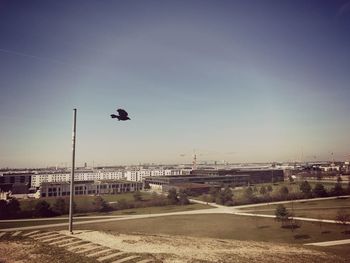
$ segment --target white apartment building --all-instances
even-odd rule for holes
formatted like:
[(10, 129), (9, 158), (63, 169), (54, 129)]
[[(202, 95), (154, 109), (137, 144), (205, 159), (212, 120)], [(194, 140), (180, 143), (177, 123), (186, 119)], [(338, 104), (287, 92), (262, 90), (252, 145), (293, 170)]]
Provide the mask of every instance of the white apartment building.
[(159, 169), (151, 170), (145, 169), (141, 169), (139, 170), (129, 170), (125, 172), (125, 176), (126, 180), (131, 181), (144, 181), (142, 180), (146, 177), (153, 176), (166, 176), (183, 175), (182, 170), (178, 169)]
[[(90, 170), (88, 171), (76, 171), (74, 175), (74, 181), (82, 181), (105, 180), (120, 180), (124, 179), (124, 171), (102, 170), (98, 170), (94, 171)], [(32, 175), (31, 187), (40, 187), (41, 183), (44, 182), (52, 183), (53, 182), (70, 182), (70, 172), (53, 172), (51, 173), (40, 173)]]
[[(125, 170), (109, 170), (105, 169), (97, 170), (89, 170), (79, 171), (79, 170), (75, 172), (74, 181), (83, 181), (106, 180), (125, 180), (137, 182), (142, 182), (145, 177), (154, 176), (166, 176), (183, 175), (187, 174), (186, 170), (180, 169), (163, 169), (134, 169), (123, 171)], [(70, 182), (70, 172), (62, 171), (53, 171), (55, 172), (38, 173), (32, 175), (31, 183), (31, 187), (40, 187), (42, 182), (52, 183), (61, 182)]]

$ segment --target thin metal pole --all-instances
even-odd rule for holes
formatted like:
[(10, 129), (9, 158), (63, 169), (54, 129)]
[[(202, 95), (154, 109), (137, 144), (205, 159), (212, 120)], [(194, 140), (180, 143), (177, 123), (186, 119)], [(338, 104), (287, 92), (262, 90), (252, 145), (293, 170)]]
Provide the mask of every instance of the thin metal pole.
[(72, 235), (73, 233), (73, 213), (74, 213), (73, 209), (73, 205), (74, 187), (74, 180), (75, 160), (75, 152), (76, 132), (76, 117), (77, 109), (73, 109), (73, 122), (72, 141), (72, 162), (70, 186), (70, 194), (69, 213), (69, 231)]

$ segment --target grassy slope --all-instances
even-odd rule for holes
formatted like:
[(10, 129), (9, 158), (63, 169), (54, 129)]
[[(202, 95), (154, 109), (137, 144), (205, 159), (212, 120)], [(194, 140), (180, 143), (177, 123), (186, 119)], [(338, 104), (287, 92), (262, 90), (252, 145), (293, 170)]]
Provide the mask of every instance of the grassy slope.
[[(303, 222), (301, 227), (293, 232), (290, 230), (281, 228), (279, 223), (272, 219), (266, 218), (258, 218), (228, 215), (211, 214), (213, 215), (194, 215), (172, 216), (112, 222), (108, 222), (103, 224), (90, 224), (88, 226), (77, 226), (81, 229), (85, 229), (109, 231), (117, 233), (128, 233), (137, 232), (151, 234), (186, 235), (193, 236), (232, 239), (262, 241), (281, 242), (299, 244), (310, 242), (328, 241), (329, 240), (349, 238), (349, 235), (340, 233), (345, 229), (341, 226), (330, 224), (322, 224), (321, 228), (319, 224), (308, 222)], [(309, 235), (308, 239), (296, 239), (295, 235)], [(325, 234), (320, 233), (327, 230), (331, 232)]]
[[(131, 220), (126, 221), (110, 222), (102, 224), (91, 224), (84, 226), (77, 226), (78, 229), (86, 229), (104, 231), (117, 234), (122, 233), (134, 233), (149, 234), (153, 235), (157, 234), (178, 235), (215, 238), (271, 242), (276, 243), (303, 244), (311, 242), (316, 242), (345, 239), (350, 238), (350, 234), (343, 234), (344, 227), (332, 224), (323, 224), (308, 222), (303, 222), (301, 228), (292, 231), (288, 229), (282, 229), (279, 223), (272, 219), (266, 218), (255, 218), (231, 215), (211, 214), (213, 215), (196, 215), (176, 216)], [(320, 247), (319, 250), (333, 252), (343, 256), (348, 256), (348, 250), (349, 246), (340, 246), (336, 248), (332, 247)], [(305, 238), (297, 238), (301, 236)]]

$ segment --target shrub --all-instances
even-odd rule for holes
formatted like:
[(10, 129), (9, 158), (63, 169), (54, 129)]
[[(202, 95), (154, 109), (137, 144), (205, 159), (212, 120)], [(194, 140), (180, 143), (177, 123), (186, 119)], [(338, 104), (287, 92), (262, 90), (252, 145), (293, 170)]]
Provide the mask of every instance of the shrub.
[(172, 188), (170, 189), (169, 189), (168, 193), (167, 198), (170, 204), (177, 204), (179, 202), (179, 198), (178, 200), (176, 189)]
[(266, 195), (267, 191), (266, 187), (264, 186), (263, 185), (260, 189), (259, 193), (262, 195)]
[(52, 210), (49, 203), (44, 200), (40, 201), (35, 205), (35, 207), (34, 214), (38, 217), (50, 217), (55, 215), (55, 214)]
[(54, 203), (52, 208), (53, 212), (59, 215), (67, 214), (69, 211), (69, 204), (67, 204), (65, 199), (61, 198), (57, 198)]
[(289, 193), (289, 189), (285, 186), (284, 186), (280, 188), (279, 192), (282, 197), (282, 198), (286, 198), (287, 197)]
[(133, 193), (133, 197), (135, 201), (142, 201), (142, 196), (140, 192), (138, 191), (137, 191)]
[(181, 190), (180, 189), (179, 196), (179, 201), (181, 205), (188, 205), (190, 202), (185, 191)]
[(8, 216), (13, 217), (14, 217), (21, 211), (20, 206), (20, 204), (18, 200), (14, 198), (13, 198), (9, 200), (7, 204), (6, 208), (8, 215)]
[(341, 183), (337, 182), (339, 183), (336, 183), (334, 187), (331, 191), (332, 195), (339, 196), (344, 194), (345, 192), (343, 188), (342, 187)]
[(313, 190), (313, 194), (317, 197), (323, 197), (327, 196), (327, 192), (324, 187), (323, 184), (319, 183), (317, 183), (314, 188)]
[(310, 196), (311, 194), (311, 186), (308, 181), (305, 181), (301, 183), (299, 188), (301, 192), (307, 196)]
[(100, 196), (96, 196), (93, 202), (94, 207), (95, 211), (102, 212), (108, 212), (112, 210), (113, 210), (111, 206)]

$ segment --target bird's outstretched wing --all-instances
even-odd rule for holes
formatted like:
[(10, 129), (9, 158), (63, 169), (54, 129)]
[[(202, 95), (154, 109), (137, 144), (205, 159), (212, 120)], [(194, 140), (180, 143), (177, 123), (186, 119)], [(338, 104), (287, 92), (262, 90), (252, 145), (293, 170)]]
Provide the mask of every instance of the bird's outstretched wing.
[(121, 109), (117, 109), (117, 111), (119, 115), (121, 118), (124, 118), (128, 117), (128, 114), (125, 110)]
[(117, 118), (117, 115), (113, 114), (109, 115), (112, 117), (110, 118)]

